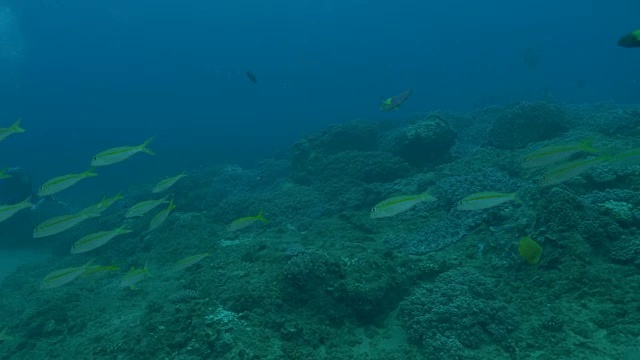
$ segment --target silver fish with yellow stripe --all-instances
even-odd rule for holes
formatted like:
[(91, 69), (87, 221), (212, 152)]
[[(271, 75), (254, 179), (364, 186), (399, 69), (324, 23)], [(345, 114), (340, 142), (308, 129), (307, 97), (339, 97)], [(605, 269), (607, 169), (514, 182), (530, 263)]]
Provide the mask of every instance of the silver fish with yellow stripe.
[(165, 179), (157, 183), (152, 189), (152, 193), (158, 193), (163, 191), (169, 188), (182, 178), (187, 176), (188, 175), (185, 172), (173, 177)]
[(227, 227), (227, 231), (234, 231), (242, 229), (247, 227), (253, 224), (258, 221), (265, 223), (269, 221), (263, 216), (263, 212), (261, 209), (256, 216), (250, 216), (237, 219), (230, 223)]
[(107, 231), (103, 231), (91, 234), (85, 236), (73, 244), (70, 251), (71, 254), (77, 254), (87, 252), (102, 246), (104, 245), (115, 237), (119, 235), (130, 233), (134, 230), (125, 229), (124, 227), (120, 227), (112, 230)]
[(103, 198), (100, 202), (96, 204), (89, 208), (87, 208), (92, 210), (93, 211), (102, 213), (115, 203), (115, 202), (124, 198), (125, 197), (120, 194), (122, 193), (119, 193), (114, 196), (109, 198), (105, 196)]
[(204, 254), (200, 254), (187, 257), (180, 260), (176, 262), (176, 264), (173, 269), (176, 270), (181, 270), (191, 266), (197, 263), (203, 259), (211, 255), (209, 254), (211, 253), (202, 253)]
[(562, 183), (587, 171), (595, 166), (605, 162), (610, 157), (602, 156), (576, 160), (559, 165), (550, 169), (540, 177), (538, 185), (542, 187)]
[(124, 146), (112, 148), (101, 152), (96, 155), (92, 158), (91, 166), (104, 166), (113, 164), (121, 162), (125, 160), (138, 153), (142, 152), (146, 153), (150, 155), (155, 155), (155, 153), (146, 147), (153, 141), (154, 137), (151, 137), (142, 144), (135, 146)]
[(137, 269), (133, 267), (124, 275), (120, 283), (120, 287), (128, 287), (133, 290), (137, 289), (136, 288), (136, 284), (143, 280), (147, 277), (153, 277), (149, 271), (146, 262), (144, 266), (145, 267)]
[(45, 221), (36, 227), (33, 231), (33, 238), (40, 238), (54, 235), (64, 231), (75, 226), (88, 219), (100, 216), (100, 212), (96, 210), (94, 206), (82, 210), (75, 214), (71, 214), (54, 217)]
[(142, 216), (156, 207), (162, 204), (171, 202), (167, 200), (170, 195), (167, 195), (161, 199), (144, 201), (137, 203), (127, 210), (125, 217), (128, 218)]
[(164, 209), (154, 216), (150, 222), (149, 229), (147, 230), (151, 231), (156, 229), (157, 228), (166, 220), (170, 213), (176, 206), (173, 202), (173, 200), (172, 199), (168, 207)]
[(479, 210), (494, 207), (510, 201), (518, 201), (517, 192), (510, 193), (492, 192), (479, 192), (468, 196), (458, 202), (456, 208), (459, 210)]
[(412, 208), (419, 203), (424, 202), (432, 202), (437, 199), (431, 195), (429, 191), (423, 193), (418, 195), (408, 195), (393, 197), (385, 200), (377, 204), (371, 209), (370, 218), (381, 218), (394, 216)]
[(580, 152), (591, 153), (597, 153), (600, 151), (592, 147), (593, 138), (589, 138), (575, 144), (548, 146), (536, 150), (523, 158), (522, 166), (528, 168), (549, 165), (566, 160), (575, 154)]
[(19, 203), (14, 204), (10, 205), (6, 205), (0, 206), (0, 222), (4, 221), (10, 218), (15, 215), (19, 211), (33, 207), (33, 203), (31, 201), (31, 196)]
[(37, 195), (41, 197), (45, 196), (52, 195), (68, 188), (74, 185), (85, 178), (97, 176), (98, 174), (94, 172), (92, 168), (82, 173), (65, 175), (56, 177), (47, 181), (40, 187)]
[(66, 284), (73, 281), (82, 275), (85, 271), (92, 263), (94, 261), (93, 259), (81, 267), (71, 267), (59, 270), (54, 271), (45, 276), (43, 280), (41, 281), (40, 286), (41, 289), (46, 289), (55, 288)]

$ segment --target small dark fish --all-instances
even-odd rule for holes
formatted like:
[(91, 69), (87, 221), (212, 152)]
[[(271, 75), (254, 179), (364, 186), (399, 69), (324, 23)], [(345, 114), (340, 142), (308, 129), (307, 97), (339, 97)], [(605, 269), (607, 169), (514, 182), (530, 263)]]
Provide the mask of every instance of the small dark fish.
[(617, 44), (618, 46), (627, 48), (640, 47), (640, 29), (627, 33), (618, 40)]
[(247, 71), (246, 74), (246, 75), (248, 78), (252, 83), (256, 83), (257, 82), (257, 78), (256, 77), (251, 71)]
[(401, 93), (392, 97), (382, 100), (380, 107), (380, 111), (389, 111), (398, 110), (401, 105), (409, 98), (412, 93), (412, 89), (409, 89)]

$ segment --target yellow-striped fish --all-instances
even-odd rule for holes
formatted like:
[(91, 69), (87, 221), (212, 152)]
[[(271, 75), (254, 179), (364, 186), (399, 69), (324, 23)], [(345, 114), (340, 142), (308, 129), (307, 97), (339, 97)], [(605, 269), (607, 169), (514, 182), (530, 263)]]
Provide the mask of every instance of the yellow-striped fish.
[(149, 271), (146, 262), (144, 267), (139, 269), (132, 267), (123, 277), (120, 283), (120, 287), (128, 287), (133, 290), (137, 289), (136, 288), (136, 284), (141, 281), (145, 279), (147, 276), (152, 277), (151, 273)]
[(104, 245), (116, 236), (129, 233), (133, 231), (125, 228), (121, 227), (108, 231), (103, 231), (87, 235), (82, 238), (73, 244), (70, 251), (71, 254), (75, 254), (87, 252), (102, 246)]
[(262, 210), (255, 216), (250, 216), (237, 219), (227, 226), (228, 231), (235, 231), (247, 227), (251, 225), (257, 221), (260, 221), (266, 223), (269, 221), (263, 217), (263, 212)]
[(11, 205), (6, 205), (0, 206), (0, 222), (4, 221), (10, 218), (18, 212), (24, 209), (27, 209), (33, 207), (31, 200), (31, 196), (19, 203)]
[(87, 268), (91, 265), (94, 260), (93, 259), (81, 267), (72, 267), (54, 271), (50, 273), (44, 277), (40, 284), (40, 288), (43, 289), (55, 288), (66, 284), (76, 279), (84, 273)]
[(135, 146), (124, 146), (112, 148), (101, 152), (96, 155), (92, 158), (91, 166), (104, 166), (113, 164), (121, 162), (138, 153), (144, 152), (150, 155), (155, 155), (155, 153), (149, 149), (147, 147), (155, 137), (151, 137), (142, 144)]
[(606, 161), (610, 157), (602, 156), (577, 160), (561, 164), (553, 168), (549, 169), (546, 173), (542, 175), (539, 181), (539, 186), (547, 186), (561, 183), (570, 179), (587, 171), (593, 167)]
[(20, 133), (24, 133), (25, 131), (21, 126), (22, 118), (19, 118), (14, 124), (6, 128), (0, 128), (0, 141), (2, 141), (6, 139), (9, 135)]
[(170, 195), (168, 195), (158, 200), (153, 200), (143, 201), (136, 204), (127, 210), (125, 217), (128, 218), (142, 216), (156, 207), (162, 204), (171, 202), (167, 200)]
[(394, 216), (410, 209), (421, 202), (431, 202), (437, 199), (431, 195), (429, 191), (428, 191), (418, 195), (406, 195), (389, 198), (377, 204), (371, 209), (370, 218), (381, 218)]
[(94, 206), (81, 210), (81, 211), (75, 214), (63, 215), (52, 218), (45, 221), (36, 227), (33, 232), (33, 238), (41, 238), (57, 234), (77, 225), (88, 219), (100, 216), (100, 212), (95, 210)]
[(524, 157), (522, 163), (522, 167), (536, 167), (548, 165), (560, 162), (567, 159), (578, 152), (593, 153), (597, 153), (600, 151), (592, 147), (593, 138), (588, 138), (576, 144), (549, 146), (543, 147), (534, 151), (530, 154)]
[(170, 213), (176, 206), (173, 202), (173, 200), (172, 199), (169, 205), (166, 209), (164, 209), (154, 216), (150, 222), (149, 229), (149, 231), (155, 230), (157, 228), (164, 222), (169, 215)]
[(120, 271), (120, 267), (115, 263), (113, 264), (108, 266), (98, 265), (94, 265), (87, 267), (85, 271), (82, 273), (81, 277), (83, 278), (91, 276), (95, 276), (101, 274), (112, 271)]
[(511, 201), (518, 201), (517, 192), (510, 193), (492, 192), (479, 192), (468, 196), (458, 202), (457, 207), (458, 210), (477, 210), (489, 208)]
[(158, 193), (163, 191), (169, 188), (182, 178), (187, 176), (188, 175), (185, 172), (173, 177), (165, 179), (156, 184), (152, 189), (152, 193)]
[(121, 194), (120, 192), (113, 197), (109, 198), (105, 196), (103, 198), (100, 202), (90, 207), (91, 211), (99, 212), (102, 213), (115, 203), (115, 202), (124, 198)]
[(191, 266), (197, 263), (206, 257), (210, 256), (210, 254), (208, 253), (202, 253), (204, 254), (200, 254), (187, 257), (180, 260), (176, 262), (176, 265), (174, 266), (174, 270), (181, 270)]
[(86, 171), (82, 173), (65, 175), (56, 177), (46, 182), (39, 188), (38, 195), (41, 197), (55, 194), (72, 186), (81, 180), (85, 179), (85, 178), (97, 176), (98, 174), (94, 172), (92, 168), (91, 168)]
[(4, 169), (0, 169), (0, 179), (5, 179), (10, 178), (13, 176), (7, 173), (8, 169), (9, 168), (2, 168)]

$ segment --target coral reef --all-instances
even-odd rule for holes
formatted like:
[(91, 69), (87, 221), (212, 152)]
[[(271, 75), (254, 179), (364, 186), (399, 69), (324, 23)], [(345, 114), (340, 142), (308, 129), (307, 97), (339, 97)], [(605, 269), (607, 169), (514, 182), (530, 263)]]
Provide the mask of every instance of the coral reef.
[(502, 149), (520, 149), (525, 147), (531, 143), (552, 138), (565, 132), (569, 129), (566, 125), (566, 111), (558, 105), (547, 103), (521, 103), (497, 113), (489, 134), (490, 144)]

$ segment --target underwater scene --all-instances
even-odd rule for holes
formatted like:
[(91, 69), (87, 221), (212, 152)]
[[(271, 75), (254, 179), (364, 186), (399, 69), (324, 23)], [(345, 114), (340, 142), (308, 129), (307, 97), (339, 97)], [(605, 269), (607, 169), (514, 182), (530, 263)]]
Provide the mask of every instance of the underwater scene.
[(107, 2), (23, 0), (0, 3), (0, 360), (322, 360), (498, 360), (640, 360), (640, 84), (636, 70), (640, 59), (640, 3), (618, 7), (598, 2), (494, 1), (480, 3), (352, 0), (257, 1), (176, 3), (164, 1)]

